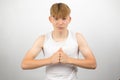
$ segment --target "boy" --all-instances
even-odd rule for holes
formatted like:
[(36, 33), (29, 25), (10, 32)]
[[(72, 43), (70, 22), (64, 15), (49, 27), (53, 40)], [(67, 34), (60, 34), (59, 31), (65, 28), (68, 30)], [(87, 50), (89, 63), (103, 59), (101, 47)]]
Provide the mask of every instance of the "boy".
[[(83, 34), (78, 33), (74, 33), (67, 29), (68, 25), (69, 24), (71, 20), (70, 13), (71, 12), (69, 7), (66, 4), (62, 3), (56, 3), (52, 5), (50, 11), (50, 15), (49, 19), (51, 23), (53, 26), (53, 31), (44, 35), (41, 35), (35, 42), (31, 49), (29, 49), (24, 58), (22, 62), (22, 68), (25, 69), (33, 69), (38, 68), (44, 66), (46, 66), (46, 80), (77, 80), (77, 75), (76, 77), (77, 71), (77, 67), (80, 67), (90, 69), (95, 69), (96, 67), (96, 61), (94, 56), (92, 52), (87, 43), (82, 35)], [(42, 49), (45, 56), (45, 58), (43, 59), (39, 59), (37, 60), (35, 59), (38, 54), (39, 54)], [(78, 58), (79, 54), (80, 51), (83, 56), (84, 56), (84, 59), (80, 59)]]

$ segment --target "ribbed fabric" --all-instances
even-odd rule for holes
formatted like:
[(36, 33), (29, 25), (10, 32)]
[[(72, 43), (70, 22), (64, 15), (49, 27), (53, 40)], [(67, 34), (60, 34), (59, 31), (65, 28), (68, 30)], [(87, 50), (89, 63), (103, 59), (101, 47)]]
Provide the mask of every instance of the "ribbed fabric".
[[(76, 38), (75, 33), (74, 33), (70, 31), (68, 31), (68, 36), (66, 40), (59, 42), (55, 42), (57, 41), (53, 40), (52, 36), (52, 32), (46, 34), (45, 41), (43, 46), (43, 50), (45, 57), (46, 58), (51, 56), (57, 51), (58, 51), (61, 47), (64, 52), (65, 53), (69, 56), (74, 58), (78, 58), (78, 46)], [(55, 64), (47, 65), (46, 68), (46, 80), (77, 80), (77, 76), (76, 75), (77, 71), (77, 67), (73, 65), (68, 64), (64, 64), (58, 63), (60, 64)]]

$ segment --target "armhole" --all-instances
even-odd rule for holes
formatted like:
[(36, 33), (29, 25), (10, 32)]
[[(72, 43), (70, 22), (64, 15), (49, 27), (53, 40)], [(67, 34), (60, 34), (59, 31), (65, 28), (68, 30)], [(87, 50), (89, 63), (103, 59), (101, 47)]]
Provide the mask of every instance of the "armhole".
[(44, 56), (44, 49), (43, 49), (46, 37), (45, 33), (44, 35), (40, 35), (43, 37), (42, 46), (42, 50)]
[(79, 48), (78, 36), (78, 35), (81, 33), (77, 32), (75, 34), (77, 45), (78, 43), (78, 52), (79, 58), (83, 58), (83, 57)]
[(44, 37), (42, 48), (43, 55), (45, 56), (44, 50), (44, 46), (47, 41), (48, 41), (50, 33), (47, 33), (43, 35)]
[(76, 31), (75, 35), (77, 43), (78, 43), (78, 37), (77, 37), (79, 33), (77, 32)]
[(80, 34), (82, 33), (76, 32), (76, 39), (78, 44), (79, 44), (78, 41), (78, 35), (82, 35)]
[(78, 42), (78, 39), (77, 38), (78, 32), (71, 32), (71, 34), (78, 47), (78, 52), (77, 50), (78, 54), (77, 54), (79, 57), (80, 53)]
[(79, 46), (78, 41), (78, 37), (77, 39), (78, 32), (75, 33), (75, 37), (78, 47), (78, 57), (80, 54)]
[(79, 55), (80, 60), (81, 59), (85, 59), (84, 58), (83, 54), (82, 54), (80, 49), (79, 48), (78, 36), (80, 34), (81, 36), (81, 33), (77, 32), (76, 33), (76, 40), (78, 44), (78, 49), (79, 53), (78, 51)]

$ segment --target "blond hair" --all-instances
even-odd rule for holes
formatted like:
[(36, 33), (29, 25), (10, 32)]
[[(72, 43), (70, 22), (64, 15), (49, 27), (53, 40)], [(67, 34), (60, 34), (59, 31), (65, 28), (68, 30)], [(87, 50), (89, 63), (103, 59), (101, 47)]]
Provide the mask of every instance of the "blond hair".
[(51, 6), (50, 10), (50, 14), (52, 17), (59, 18), (63, 18), (68, 16), (68, 14), (69, 16), (71, 11), (70, 8), (64, 3), (55, 3)]

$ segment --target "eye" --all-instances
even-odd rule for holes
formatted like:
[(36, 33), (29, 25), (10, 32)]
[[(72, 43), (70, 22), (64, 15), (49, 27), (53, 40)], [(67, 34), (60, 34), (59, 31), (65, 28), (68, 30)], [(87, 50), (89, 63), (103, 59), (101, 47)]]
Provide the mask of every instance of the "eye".
[(56, 20), (58, 20), (58, 18), (53, 18)]
[(65, 16), (63, 19), (62, 17), (62, 20), (66, 20)]

